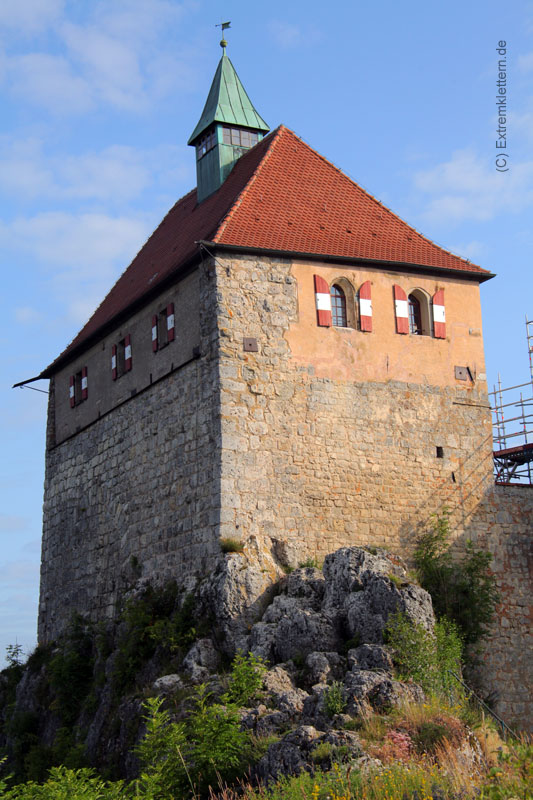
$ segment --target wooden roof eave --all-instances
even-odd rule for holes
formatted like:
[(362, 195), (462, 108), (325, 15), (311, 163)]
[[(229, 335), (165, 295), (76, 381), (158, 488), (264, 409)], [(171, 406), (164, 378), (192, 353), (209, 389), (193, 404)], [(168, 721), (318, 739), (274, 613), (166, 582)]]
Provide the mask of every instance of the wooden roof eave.
[(252, 247), (205, 240), (200, 240), (198, 244), (214, 250), (233, 252), (240, 254), (250, 254), (284, 258), (290, 258), (356, 266), (364, 265), (385, 268), (390, 271), (401, 272), (409, 271), (433, 275), (446, 275), (475, 281), (482, 283), (496, 277), (496, 273), (485, 271), (455, 269), (451, 268), (417, 264), (408, 262), (396, 262), (384, 260), (358, 257), (337, 256), (329, 254), (323, 254), (301, 251), (270, 249), (262, 247)]

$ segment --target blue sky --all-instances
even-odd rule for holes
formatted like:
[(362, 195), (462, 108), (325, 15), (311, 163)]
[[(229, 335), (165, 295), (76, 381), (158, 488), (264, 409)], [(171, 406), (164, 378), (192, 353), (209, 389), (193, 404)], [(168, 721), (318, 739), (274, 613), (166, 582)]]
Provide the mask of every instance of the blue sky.
[[(231, 19), (228, 53), (256, 107), (273, 129), (282, 122), (411, 224), (438, 243), (497, 273), (498, 277), (482, 286), (485, 343), (489, 386), (501, 372), (503, 385), (522, 383), (530, 378), (524, 319), (533, 315), (533, 3), (516, 0), (505, 5), (489, 0), (436, 2), (383, 0), (379, 3), (270, 0), (268, 4), (198, 0), (22, 0), (0, 3), (0, 86), (3, 113), (0, 134), (0, 253), (3, 280), (1, 326), (2, 383), (0, 388), (2, 453), (0, 473), (0, 660), (7, 644), (17, 641), (29, 652), (35, 643), (44, 459), (46, 394), (10, 388), (12, 384), (37, 374), (63, 350), (175, 200), (195, 184), (194, 152), (185, 144), (200, 115), (220, 55), (218, 22)], [(498, 41), (507, 42), (508, 172), (496, 170)]]

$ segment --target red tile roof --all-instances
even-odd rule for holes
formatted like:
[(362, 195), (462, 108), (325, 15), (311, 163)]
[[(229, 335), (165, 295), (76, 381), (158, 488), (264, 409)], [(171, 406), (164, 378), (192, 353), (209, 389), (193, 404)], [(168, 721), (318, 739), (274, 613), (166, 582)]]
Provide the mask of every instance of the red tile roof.
[(84, 327), (62, 354), (41, 374), (48, 377), (59, 362), (83, 345), (116, 317), (176, 272), (197, 254), (200, 240), (242, 247), (376, 261), (385, 261), (431, 268), (462, 271), (482, 280), (491, 276), (490, 272), (437, 246), (408, 225), (285, 127), (280, 126), (240, 159), (222, 186), (197, 206), (195, 189), (177, 202), (139, 252)]

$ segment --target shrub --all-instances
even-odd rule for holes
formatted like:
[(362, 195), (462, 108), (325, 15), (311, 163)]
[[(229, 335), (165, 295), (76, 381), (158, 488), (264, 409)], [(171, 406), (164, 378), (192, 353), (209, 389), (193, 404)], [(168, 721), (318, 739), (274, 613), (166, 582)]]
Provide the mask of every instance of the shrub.
[(240, 730), (240, 718), (236, 707), (211, 703), (212, 695), (204, 684), (195, 689), (188, 715), (184, 722), (173, 722), (168, 711), (162, 708), (163, 701), (159, 698), (149, 698), (144, 705), (146, 712), (146, 734), (135, 750), (144, 768), (137, 785), (145, 792), (140, 797), (172, 798), (185, 795), (190, 790), (204, 792), (211, 785), (215, 784), (219, 779), (231, 780), (237, 775), (250, 748), (250, 738), (248, 734)]
[[(61, 766), (52, 768), (46, 781), (42, 784), (30, 782), (16, 786), (12, 789), (2, 793), (0, 796), (6, 800), (83, 800), (120, 800), (127, 796), (123, 782), (109, 783), (104, 781), (96, 775), (94, 771), (86, 768), (74, 770)], [(0, 790), (6, 785), (0, 781)]]
[(147, 586), (142, 595), (131, 599), (126, 602), (122, 615), (123, 624), (118, 639), (113, 674), (113, 686), (116, 694), (121, 695), (133, 685), (138, 671), (154, 654), (158, 647), (170, 656), (175, 654), (195, 640), (200, 633), (196, 626), (194, 615), (194, 599), (192, 595), (187, 595), (181, 607), (177, 609), (178, 599), (178, 587), (174, 581), (162, 587)]
[(421, 536), (418, 540), (414, 555), (414, 559), (419, 582), (431, 595), (436, 614), (440, 617), (446, 616), (457, 625), (466, 646), (473, 645), (485, 635), (493, 618), (499, 597), (494, 576), (488, 570), (493, 556), (488, 552), (476, 549), (470, 540), (466, 544), (466, 552), (461, 561), (455, 562), (452, 558), (450, 543), (450, 524), (448, 510), (444, 509), (441, 515), (434, 515), (432, 529)]
[(240, 706), (246, 706), (252, 701), (258, 698), (266, 666), (264, 661), (250, 652), (245, 656), (240, 650), (236, 655), (233, 662), (229, 682), (229, 689), (222, 699), (223, 702)]
[(421, 624), (414, 624), (400, 611), (389, 617), (385, 631), (387, 641), (392, 651), (394, 663), (400, 678), (410, 679), (419, 684), (427, 693), (435, 693), (450, 699), (462, 697), (461, 688), (449, 673), (450, 668), (460, 672), (462, 646), (456, 628), (450, 621), (445, 619), (436, 623), (434, 635), (426, 630)]
[(322, 565), (316, 557), (308, 557), (305, 561), (299, 564), (299, 568), (310, 568), (321, 569)]
[(346, 701), (344, 695), (342, 684), (338, 681), (334, 681), (324, 692), (324, 707), (327, 713), (330, 718), (343, 712), (346, 706)]

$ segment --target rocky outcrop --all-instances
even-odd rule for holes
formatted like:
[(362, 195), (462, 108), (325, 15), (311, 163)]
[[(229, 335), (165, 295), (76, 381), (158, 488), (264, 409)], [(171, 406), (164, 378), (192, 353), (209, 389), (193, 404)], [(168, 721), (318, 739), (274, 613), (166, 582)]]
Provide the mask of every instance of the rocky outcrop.
[[(240, 552), (222, 554), (214, 574), (193, 587), (190, 582), (177, 594), (171, 617), (144, 632), (161, 642), (148, 662), (140, 665), (128, 692), (116, 697), (117, 663), (128, 666), (124, 653), (127, 621), (123, 620), (110, 636), (116, 650), (96, 658), (94, 684), (74, 729), (86, 732), (83, 744), (91, 763), (104, 766), (110, 758), (119, 775), (133, 777), (138, 766), (131, 749), (142, 734), (142, 700), (138, 690), (144, 687), (169, 699), (178, 719), (184, 717), (195, 685), (207, 683), (214, 700), (227, 689), (221, 669), (237, 651), (250, 652), (267, 663), (260, 700), (253, 707), (240, 709), (241, 727), (260, 737), (278, 736), (256, 767), (256, 778), (265, 781), (283, 774), (328, 767), (331, 761), (365, 759), (357, 734), (344, 728), (353, 718), (371, 711), (384, 711), (407, 700), (419, 700), (424, 696), (418, 686), (394, 679), (391, 655), (383, 639), (389, 616), (398, 611), (430, 631), (435, 621), (429, 595), (409, 579), (402, 561), (382, 551), (372, 553), (362, 548), (343, 548), (327, 556), (323, 569), (302, 566), (287, 574), (278, 561), (279, 547), (267, 537), (251, 537)], [(40, 673), (26, 671), (16, 692), (17, 710), (31, 713), (39, 723), (46, 745), (51, 746), (60, 723), (54, 713), (53, 697), (46, 697), (46, 710), (40, 701), (46, 679), (44, 666)], [(176, 638), (185, 629), (189, 632), (186, 647), (163, 646), (161, 630)], [(141, 584), (129, 594), (129, 603), (141, 602), (148, 587)]]
[[(199, 592), (207, 609), (223, 629), (225, 650), (234, 653), (237, 649), (250, 650), (271, 663), (278, 663), (293, 659), (304, 659), (312, 652), (338, 652), (347, 640), (357, 645), (380, 645), (383, 641), (383, 632), (390, 614), (400, 611), (414, 622), (431, 631), (435, 622), (430, 595), (410, 580), (401, 560), (382, 551), (372, 553), (363, 548), (342, 548), (326, 557), (323, 570), (303, 566), (285, 577), (273, 559), (274, 546), (266, 537), (261, 542), (255, 536), (245, 545), (244, 553), (227, 556), (224, 564), (215, 576), (201, 584)], [(382, 650), (368, 650), (359, 654), (369, 668), (386, 668)]]

